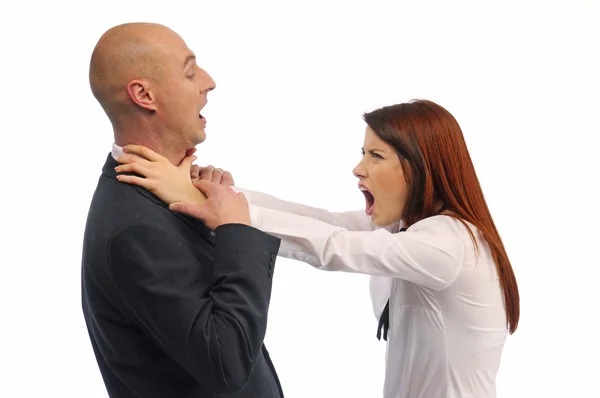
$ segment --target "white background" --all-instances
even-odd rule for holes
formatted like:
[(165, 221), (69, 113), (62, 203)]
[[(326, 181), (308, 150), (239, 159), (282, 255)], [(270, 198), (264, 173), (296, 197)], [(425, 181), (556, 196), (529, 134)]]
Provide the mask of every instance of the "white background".
[[(90, 200), (112, 142), (111, 125), (90, 92), (87, 80), (89, 57), (98, 38), (107, 29), (122, 22), (143, 21), (163, 23), (177, 31), (198, 55), (198, 63), (218, 82), (206, 109), (208, 140), (198, 147), (199, 164), (212, 164), (231, 170), (239, 186), (265, 191), (280, 197), (334, 210), (361, 209), (365, 204), (350, 170), (359, 161), (364, 129), (361, 112), (414, 98), (432, 99), (450, 110), (461, 124), (493, 216), (504, 240), (520, 285), (522, 305), (520, 329), (507, 341), (497, 382), (499, 398), (599, 397), (600, 321), (598, 275), (598, 148), (600, 0), (471, 2), (283, 1), (269, 3), (249, 1), (128, 1), (69, 2), (59, 1), (2, 2), (0, 9), (1, 198), (0, 355), (0, 397), (107, 397), (84, 325), (80, 302), (80, 265), (82, 236)], [(375, 339), (377, 322), (371, 311), (366, 276), (321, 272), (305, 264), (278, 259), (266, 342), (288, 398), (353, 397), (381, 397), (384, 368), (384, 344)]]

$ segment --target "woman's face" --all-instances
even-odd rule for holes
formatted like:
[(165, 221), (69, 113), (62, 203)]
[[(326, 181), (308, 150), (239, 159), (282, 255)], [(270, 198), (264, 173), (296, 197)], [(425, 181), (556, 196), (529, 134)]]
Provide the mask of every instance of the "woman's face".
[(365, 133), (363, 152), (363, 158), (353, 171), (354, 175), (359, 178), (359, 188), (364, 194), (366, 201), (366, 214), (370, 216), (373, 223), (379, 226), (387, 226), (399, 221), (402, 216), (408, 193), (408, 186), (397, 152), (389, 145), (378, 137), (371, 128), (367, 127)]

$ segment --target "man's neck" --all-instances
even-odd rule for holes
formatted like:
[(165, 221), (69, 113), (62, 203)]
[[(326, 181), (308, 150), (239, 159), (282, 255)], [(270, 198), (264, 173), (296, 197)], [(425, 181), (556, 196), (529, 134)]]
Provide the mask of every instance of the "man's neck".
[(167, 145), (159, 140), (154, 138), (154, 135), (149, 134), (149, 135), (142, 137), (133, 135), (115, 134), (115, 144), (120, 148), (126, 145), (139, 145), (144, 146), (159, 154), (167, 159), (174, 165), (179, 166), (184, 158), (186, 157), (187, 149), (180, 149)]

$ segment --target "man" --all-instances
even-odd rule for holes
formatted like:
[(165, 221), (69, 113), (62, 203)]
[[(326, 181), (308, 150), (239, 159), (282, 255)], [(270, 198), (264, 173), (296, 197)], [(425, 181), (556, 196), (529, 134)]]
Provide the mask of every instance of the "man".
[[(117, 26), (109, 30), (100, 38), (91, 57), (90, 72), (91, 89), (112, 123), (115, 139), (112, 154), (108, 156), (90, 207), (83, 244), (82, 275), (82, 306), (93, 349), (110, 397), (186, 397), (276, 398), (283, 397), (279, 381), (263, 341), (265, 335), (274, 264), (280, 241), (245, 224), (227, 222), (213, 232), (200, 222), (172, 212), (157, 198), (145, 189), (117, 181), (116, 159), (125, 144), (145, 145), (166, 157), (173, 165), (179, 165), (185, 157), (189, 181), (189, 161), (194, 147), (205, 139), (205, 118), (199, 114), (207, 101), (207, 93), (216, 87), (210, 76), (196, 65), (195, 57), (178, 34), (161, 25), (136, 23)], [(190, 195), (199, 193), (190, 180)]]

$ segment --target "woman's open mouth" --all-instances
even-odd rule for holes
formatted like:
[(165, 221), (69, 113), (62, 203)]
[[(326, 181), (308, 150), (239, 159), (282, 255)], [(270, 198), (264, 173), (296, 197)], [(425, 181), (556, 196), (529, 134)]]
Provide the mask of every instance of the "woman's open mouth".
[(366, 204), (365, 211), (368, 216), (371, 216), (373, 213), (375, 203), (375, 199), (373, 195), (364, 185), (360, 184), (359, 183), (359, 188), (364, 195), (365, 196)]

